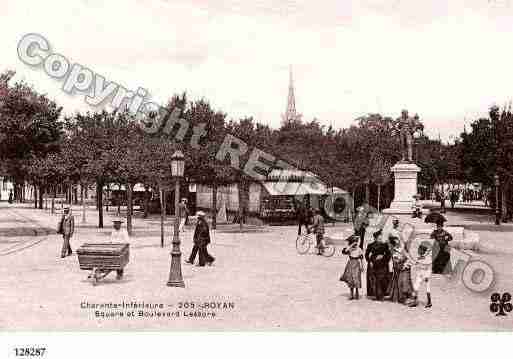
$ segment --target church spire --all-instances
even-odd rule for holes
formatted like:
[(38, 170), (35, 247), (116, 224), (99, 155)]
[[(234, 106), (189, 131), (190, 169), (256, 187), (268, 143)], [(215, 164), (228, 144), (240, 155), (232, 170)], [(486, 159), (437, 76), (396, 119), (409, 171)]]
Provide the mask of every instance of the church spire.
[(293, 79), (292, 66), (289, 66), (289, 83), (287, 103), (286, 112), (282, 116), (284, 124), (285, 123), (295, 122), (301, 119), (301, 115), (296, 113), (295, 95)]

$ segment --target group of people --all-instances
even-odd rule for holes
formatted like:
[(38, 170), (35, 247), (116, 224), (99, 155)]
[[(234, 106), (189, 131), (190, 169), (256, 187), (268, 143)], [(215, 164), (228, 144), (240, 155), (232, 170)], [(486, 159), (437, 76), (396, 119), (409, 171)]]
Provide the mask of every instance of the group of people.
[[(402, 243), (398, 219), (394, 219), (392, 229), (386, 239), (381, 229), (373, 233), (374, 242), (368, 243), (364, 253), (361, 243), (361, 239), (358, 233), (353, 234), (347, 240), (349, 245), (341, 252), (349, 257), (347, 264), (340, 280), (346, 283), (350, 290), (350, 300), (359, 299), (359, 291), (362, 287), (362, 274), (364, 270), (364, 259), (366, 263), (366, 281), (367, 297), (382, 301), (386, 299), (413, 307), (418, 306), (418, 293), (421, 285), (425, 283), (427, 300), (425, 307), (428, 308), (432, 307), (432, 302), (430, 286), (431, 273), (445, 273), (450, 260), (450, 255), (448, 251), (448, 242), (453, 238), (443, 227), (443, 221), (437, 222), (437, 227), (430, 236), (435, 240), (433, 246), (428, 242), (422, 242), (418, 247), (417, 254), (410, 253), (410, 243)], [(390, 271), (390, 261), (392, 265), (392, 271)]]
[[(212, 265), (216, 259), (208, 252), (208, 246), (211, 242), (209, 225), (206, 219), (206, 214), (202, 211), (197, 211), (197, 222), (193, 236), (193, 247), (190, 256), (185, 262), (189, 264), (194, 264), (197, 255), (198, 257), (198, 266), (202, 267), (206, 265)], [(67, 207), (63, 209), (63, 214), (59, 221), (57, 229), (57, 233), (62, 234), (63, 238), (63, 245), (61, 251), (61, 259), (71, 255), (73, 252), (71, 248), (70, 241), (74, 233), (75, 226), (74, 219), (71, 208)], [(122, 220), (114, 220), (114, 229), (111, 234), (110, 240), (114, 242), (126, 242), (129, 238), (125, 228), (121, 228)], [(178, 228), (179, 232), (184, 232), (187, 219), (189, 212), (186, 199), (182, 199), (179, 205), (178, 216), (179, 223)]]

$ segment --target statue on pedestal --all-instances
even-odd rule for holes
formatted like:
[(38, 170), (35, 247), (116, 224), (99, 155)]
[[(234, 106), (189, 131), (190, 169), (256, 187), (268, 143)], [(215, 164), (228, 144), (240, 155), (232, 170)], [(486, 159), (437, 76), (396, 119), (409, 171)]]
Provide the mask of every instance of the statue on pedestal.
[(413, 162), (413, 138), (414, 134), (418, 131), (423, 131), (424, 127), (419, 118), (417, 114), (413, 117), (408, 116), (408, 110), (402, 110), (401, 115), (397, 120), (397, 128), (400, 137), (401, 145), (402, 162)]

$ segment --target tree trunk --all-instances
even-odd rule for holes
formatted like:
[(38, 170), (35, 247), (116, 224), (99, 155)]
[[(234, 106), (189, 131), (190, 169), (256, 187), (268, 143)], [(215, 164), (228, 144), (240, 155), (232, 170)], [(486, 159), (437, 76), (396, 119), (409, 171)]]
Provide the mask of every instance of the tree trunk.
[(34, 208), (37, 209), (38, 207), (38, 203), (37, 188), (35, 184), (33, 187), (33, 194), (34, 204)]
[(96, 204), (96, 210), (99, 210), (99, 205), (98, 190), (98, 184), (96, 184), (96, 202), (95, 200)]
[[(107, 213), (109, 210), (109, 205), (111, 201), (110, 184), (108, 184), (107, 187), (107, 194), (106, 209)], [(119, 210), (117, 215), (119, 216)]]
[(98, 228), (103, 228), (103, 183), (101, 182), (97, 182), (97, 188), (98, 208)]
[(365, 201), (367, 204), (371, 204), (369, 203), (370, 201), (370, 182), (367, 181), (365, 184)]
[(166, 213), (166, 209), (165, 190), (161, 188), (160, 191), (160, 203), (161, 209), (160, 207), (161, 217), (161, 247), (164, 247), (164, 224)]
[(507, 203), (508, 205), (507, 196), (508, 184), (504, 183), (501, 189), (501, 218), (502, 222), (506, 222), (508, 217), (508, 208)]
[(212, 229), (216, 229), (217, 223), (217, 197), (218, 187), (216, 181), (213, 181), (212, 184), (212, 207), (213, 211), (212, 224)]
[(51, 214), (55, 214), (55, 204), (56, 190), (56, 186), (54, 185), (52, 189), (52, 195), (51, 210)]
[(39, 209), (43, 210), (43, 198), (44, 188), (43, 186), (39, 186), (39, 192), (38, 190), (39, 200)]
[(84, 187), (81, 183), (81, 196), (82, 214), (82, 223), (85, 223), (86, 221), (86, 208), (84, 194)]
[(127, 199), (127, 230), (129, 235), (133, 234), (132, 233), (132, 207), (133, 203), (132, 202), (133, 186), (131, 183), (127, 183), (126, 187)]
[(239, 210), (238, 208), (239, 226), (241, 233), (243, 229), (243, 222), (244, 202), (243, 194), (244, 192), (244, 180), (240, 179), (238, 186), (238, 198)]
[(78, 205), (78, 189), (76, 185), (74, 186), (73, 186), (74, 202), (75, 205)]
[(147, 218), (148, 217), (149, 207), (150, 197), (149, 186), (145, 186), (144, 201), (144, 211), (143, 218)]
[(378, 212), (380, 211), (381, 189), (381, 184), (377, 184), (377, 208)]

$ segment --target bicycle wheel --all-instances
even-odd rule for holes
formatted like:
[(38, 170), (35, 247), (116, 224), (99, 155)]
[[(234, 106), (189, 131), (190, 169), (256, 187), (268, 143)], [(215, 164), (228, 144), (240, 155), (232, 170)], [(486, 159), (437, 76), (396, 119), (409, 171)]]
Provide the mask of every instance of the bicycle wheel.
[(334, 254), (336, 249), (334, 245), (328, 244), (330, 245), (325, 245), (325, 246), (322, 253), (324, 257), (332, 257)]
[(306, 254), (309, 251), (311, 243), (310, 244), (310, 240), (308, 236), (301, 236), (301, 235), (297, 237), (296, 242), (296, 248), (298, 253), (304, 255), (302, 254)]

